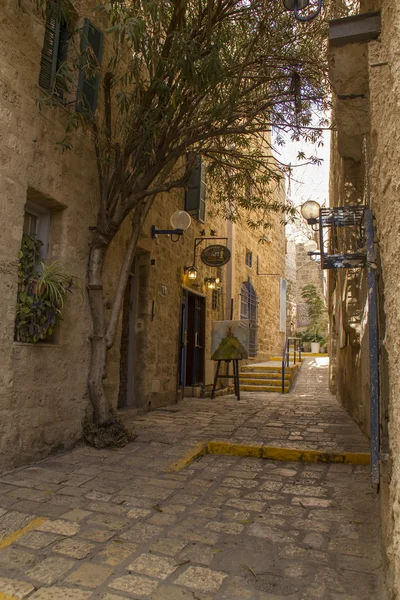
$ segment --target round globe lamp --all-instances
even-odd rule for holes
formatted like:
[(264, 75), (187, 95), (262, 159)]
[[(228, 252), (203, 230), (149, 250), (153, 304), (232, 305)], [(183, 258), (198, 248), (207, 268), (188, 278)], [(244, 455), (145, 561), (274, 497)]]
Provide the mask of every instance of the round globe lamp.
[(171, 215), (170, 221), (173, 229), (186, 231), (190, 227), (191, 223), (191, 217), (187, 212), (182, 210), (178, 210)]
[(314, 224), (318, 222), (320, 211), (320, 207), (319, 203), (315, 201), (310, 200), (303, 203), (300, 210), (304, 219), (310, 224)]
[(316, 251), (318, 247), (317, 243), (313, 240), (308, 240), (308, 241), (304, 243), (304, 250), (307, 252), (314, 252)]

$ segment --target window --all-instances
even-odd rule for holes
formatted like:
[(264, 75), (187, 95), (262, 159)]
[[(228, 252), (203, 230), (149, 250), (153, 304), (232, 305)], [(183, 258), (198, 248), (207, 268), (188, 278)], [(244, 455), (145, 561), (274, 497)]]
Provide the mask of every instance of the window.
[(40, 65), (39, 82), (40, 87), (49, 93), (56, 95), (61, 99), (63, 96), (63, 92), (56, 84), (56, 76), (66, 59), (69, 34), (67, 23), (59, 19), (54, 15), (49, 14), (46, 21), (44, 41)]
[(195, 218), (202, 222), (205, 222), (206, 212), (206, 170), (201, 157), (199, 155), (196, 160), (196, 164), (190, 177), (185, 195), (185, 211)]
[(50, 212), (40, 206), (28, 202), (25, 206), (23, 232), (40, 240), (42, 244), (40, 251), (40, 261), (47, 259), (50, 227)]
[(99, 75), (96, 74), (101, 63), (103, 44), (103, 34), (89, 19), (85, 18), (83, 27), (81, 49), (84, 58), (84, 62), (90, 64), (86, 72), (80, 71), (79, 75), (76, 108), (77, 112), (85, 112), (90, 114), (95, 112), (97, 105), (99, 79)]
[(257, 294), (250, 280), (242, 284), (241, 288), (240, 305), (240, 320), (249, 320), (249, 357), (256, 357), (258, 350), (258, 301)]
[(253, 257), (252, 252), (248, 250), (246, 250), (245, 259), (245, 264), (251, 268), (252, 267), (252, 263)]

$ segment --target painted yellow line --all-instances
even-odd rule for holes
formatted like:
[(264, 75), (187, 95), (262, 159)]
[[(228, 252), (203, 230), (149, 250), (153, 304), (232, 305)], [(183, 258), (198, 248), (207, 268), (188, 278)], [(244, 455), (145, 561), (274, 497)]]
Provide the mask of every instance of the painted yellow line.
[[(1, 550), (10, 545), (18, 539), (27, 533), (33, 530), (42, 523), (47, 520), (46, 518), (38, 517), (29, 522), (26, 526), (13, 532), (6, 537), (0, 541), (0, 550)], [(5, 600), (1, 596), (0, 594), (0, 600)]]
[(265, 446), (261, 444), (240, 444), (223, 441), (214, 440), (209, 442), (199, 443), (193, 448), (182, 458), (177, 460), (168, 467), (168, 471), (180, 471), (198, 458), (207, 454), (244, 457), (250, 457), (289, 462), (322, 463), (365, 465), (370, 464), (370, 457), (369, 453), (344, 452), (338, 453), (315, 450), (299, 449)]
[(18, 600), (18, 598), (14, 596), (13, 596), (0, 592), (0, 600)]
[(179, 459), (170, 465), (167, 470), (170, 471), (180, 471), (191, 463), (198, 458), (207, 454), (207, 442), (202, 442), (197, 444), (180, 459)]

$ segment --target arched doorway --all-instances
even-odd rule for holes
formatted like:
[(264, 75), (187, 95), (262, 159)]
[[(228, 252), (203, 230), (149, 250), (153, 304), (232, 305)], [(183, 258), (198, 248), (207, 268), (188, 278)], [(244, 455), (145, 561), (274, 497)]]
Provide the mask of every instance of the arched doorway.
[(257, 294), (249, 278), (247, 282), (242, 283), (240, 301), (240, 319), (247, 320), (249, 321), (249, 326), (250, 330), (249, 335), (249, 357), (256, 357), (258, 350), (258, 301)]

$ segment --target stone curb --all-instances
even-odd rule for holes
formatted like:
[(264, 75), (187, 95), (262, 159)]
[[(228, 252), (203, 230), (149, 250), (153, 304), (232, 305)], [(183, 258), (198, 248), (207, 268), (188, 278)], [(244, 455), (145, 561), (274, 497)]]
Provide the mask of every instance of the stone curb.
[(314, 450), (286, 448), (279, 447), (265, 446), (261, 444), (239, 444), (216, 440), (207, 442), (199, 443), (181, 458), (170, 465), (167, 470), (170, 471), (180, 471), (197, 459), (207, 454), (246, 457), (250, 457), (292, 462), (346, 464), (361, 465), (368, 465), (370, 462), (370, 453), (357, 452), (341, 452), (337, 453)]

